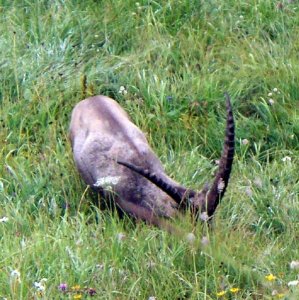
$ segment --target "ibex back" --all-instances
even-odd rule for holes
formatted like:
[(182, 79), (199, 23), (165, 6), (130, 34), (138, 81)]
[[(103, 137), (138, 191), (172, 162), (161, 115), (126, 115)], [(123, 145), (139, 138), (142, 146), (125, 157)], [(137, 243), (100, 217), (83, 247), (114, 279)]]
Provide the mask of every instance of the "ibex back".
[(132, 123), (127, 114), (117, 102), (110, 98), (103, 96), (97, 96), (86, 99), (76, 105), (72, 113), (70, 128), (70, 136), (75, 162), (80, 174), (89, 186), (100, 193), (105, 198), (112, 197), (116, 203), (122, 210), (138, 219), (142, 219), (149, 223), (162, 227), (162, 217), (175, 217), (179, 210), (189, 207), (195, 215), (202, 213), (208, 217), (212, 216), (225, 192), (229, 180), (234, 154), (234, 121), (229, 97), (226, 93), (227, 120), (223, 152), (219, 164), (218, 170), (210, 187), (206, 185), (200, 192), (189, 189), (179, 184), (167, 176), (160, 161), (149, 145), (142, 131)]

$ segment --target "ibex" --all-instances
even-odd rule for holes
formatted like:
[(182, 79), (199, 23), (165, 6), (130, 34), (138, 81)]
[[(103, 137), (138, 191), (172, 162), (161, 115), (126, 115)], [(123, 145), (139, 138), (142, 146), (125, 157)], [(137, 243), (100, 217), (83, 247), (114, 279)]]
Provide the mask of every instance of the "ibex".
[(70, 126), (70, 137), (76, 166), (84, 180), (90, 187), (100, 193), (105, 198), (113, 197), (116, 204), (120, 209), (132, 216), (159, 227), (165, 227), (172, 232), (171, 227), (165, 225), (165, 218), (171, 218), (177, 215), (179, 210), (189, 208), (196, 215), (203, 214), (208, 218), (212, 217), (227, 187), (232, 167), (234, 152), (234, 120), (229, 96), (226, 93), (226, 101), (227, 119), (223, 151), (215, 177), (210, 187), (206, 185), (201, 191), (194, 191), (179, 184), (167, 176), (160, 161), (149, 145), (143, 133), (130, 119), (127, 114), (115, 100), (105, 96), (96, 96), (88, 98), (78, 103), (73, 110)]

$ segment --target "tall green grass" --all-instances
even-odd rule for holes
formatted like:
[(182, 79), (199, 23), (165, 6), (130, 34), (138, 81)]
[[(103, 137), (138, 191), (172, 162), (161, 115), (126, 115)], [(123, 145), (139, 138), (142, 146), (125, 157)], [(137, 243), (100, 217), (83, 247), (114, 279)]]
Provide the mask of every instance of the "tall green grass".
[[(8, 1), (0, 0), (0, 248), (0, 297), (10, 299), (88, 299), (95, 288), (95, 299), (182, 299), (298, 299), (299, 287), (287, 285), (298, 278), (298, 270), (290, 267), (290, 262), (299, 260), (299, 183), (298, 179), (299, 129), (299, 9), (297, 1), (171, 1), (68, 1)], [(149, 141), (172, 177), (186, 185), (199, 188), (212, 178), (222, 148), (225, 114), (223, 94), (227, 90), (231, 96), (236, 120), (236, 156), (230, 185), (215, 217), (212, 229), (198, 224), (195, 242), (182, 241), (162, 231), (125, 218), (121, 220), (111, 211), (100, 211), (93, 203), (94, 196), (85, 187), (74, 166), (68, 138), (68, 128), (72, 107), (83, 98), (97, 94), (104, 94), (115, 98), (128, 112), (134, 121), (147, 135)], [(191, 222), (187, 216), (174, 222), (188, 232), (192, 232)], [(119, 93), (121, 85), (125, 87), (127, 94)], [(66, 291), (61, 291), (63, 282), (68, 284)]]

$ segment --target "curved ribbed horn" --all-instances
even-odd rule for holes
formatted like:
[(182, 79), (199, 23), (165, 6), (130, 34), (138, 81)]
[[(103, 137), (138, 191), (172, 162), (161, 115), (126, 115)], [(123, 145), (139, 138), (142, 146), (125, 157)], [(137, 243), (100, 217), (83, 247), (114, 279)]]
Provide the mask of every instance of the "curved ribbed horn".
[(154, 173), (152, 173), (147, 170), (130, 163), (118, 160), (117, 159), (117, 163), (124, 166), (141, 175), (146, 178), (154, 184), (171, 197), (180, 205), (182, 204), (182, 201), (187, 191), (187, 190), (182, 187), (174, 187), (170, 185), (161, 178), (160, 178)]
[[(197, 196), (200, 201), (196, 201), (201, 207), (201, 211), (207, 211), (208, 216), (212, 216), (225, 192), (229, 179), (232, 167), (234, 152), (234, 147), (235, 143), (234, 136), (234, 121), (230, 99), (229, 95), (225, 92), (226, 102), (227, 118), (225, 136), (225, 141), (221, 158), (219, 163), (219, 167), (213, 183), (210, 189), (204, 188)], [(183, 200), (196, 197), (196, 193), (192, 190), (187, 189), (182, 186), (176, 186), (170, 185), (154, 173), (130, 163), (118, 160), (117, 163), (126, 167), (146, 178), (174, 199), (181, 207), (185, 207), (189, 202)]]
[(227, 118), (225, 134), (225, 141), (221, 158), (219, 163), (219, 167), (213, 183), (207, 195), (206, 204), (206, 210), (208, 215), (212, 216), (225, 192), (229, 179), (232, 167), (233, 159), (234, 155), (235, 141), (235, 129), (232, 108), (229, 95), (225, 92), (226, 102)]

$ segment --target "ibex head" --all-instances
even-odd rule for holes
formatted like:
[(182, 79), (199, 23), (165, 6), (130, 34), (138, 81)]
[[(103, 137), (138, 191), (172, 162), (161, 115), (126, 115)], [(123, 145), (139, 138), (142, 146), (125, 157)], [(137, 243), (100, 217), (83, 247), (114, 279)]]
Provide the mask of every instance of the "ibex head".
[(206, 185), (201, 191), (195, 191), (184, 187), (167, 176), (160, 161), (152, 150), (141, 130), (131, 122), (128, 116), (118, 103), (112, 99), (104, 96), (97, 96), (86, 99), (77, 104), (73, 111), (70, 127), (70, 136), (76, 165), (85, 182), (104, 197), (112, 197), (120, 208), (131, 215), (161, 227), (167, 227), (160, 217), (174, 217), (177, 211), (189, 207), (195, 214), (202, 213), (208, 218), (213, 215), (227, 187), (232, 167), (234, 152), (234, 120), (229, 96), (226, 94), (227, 119), (223, 151), (216, 174), (211, 186)]
[(119, 164), (123, 165), (146, 178), (170, 196), (180, 207), (184, 208), (189, 205), (195, 215), (198, 216), (198, 212), (206, 213), (207, 217), (211, 217), (214, 213), (222, 197), (223, 197), (227, 187), (231, 172), (234, 154), (234, 119), (229, 95), (226, 92), (226, 100), (227, 120), (225, 134), (225, 140), (223, 150), (218, 169), (211, 187), (207, 183), (201, 191), (196, 191), (180, 186), (169, 184), (157, 175), (146, 169), (127, 162), (118, 160)]

